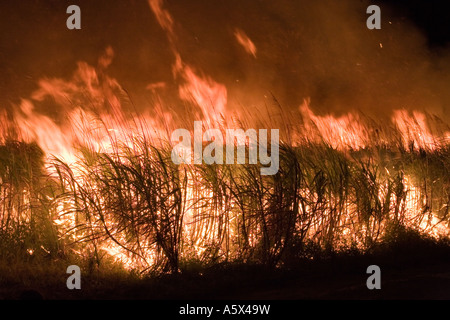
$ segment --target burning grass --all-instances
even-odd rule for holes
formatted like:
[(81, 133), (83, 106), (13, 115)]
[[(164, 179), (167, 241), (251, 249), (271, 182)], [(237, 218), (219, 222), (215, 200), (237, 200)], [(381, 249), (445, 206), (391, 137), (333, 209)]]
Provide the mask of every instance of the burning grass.
[(5, 140), (0, 147), (0, 229), (2, 240), (0, 254), (3, 261), (26, 260), (38, 256), (53, 259), (64, 256), (84, 260), (92, 269), (113, 263), (142, 274), (178, 273), (195, 265), (204, 267), (227, 263), (259, 264), (271, 267), (283, 267), (304, 259), (315, 258), (319, 252), (336, 252), (352, 250), (367, 252), (392, 238), (403, 228), (436, 238), (448, 236), (448, 215), (450, 198), (449, 145), (442, 144), (426, 149), (414, 147), (413, 142), (408, 149), (401, 143), (372, 143), (356, 149), (330, 145), (324, 138), (320, 140), (304, 137), (294, 143), (281, 142), (279, 152), (279, 172), (272, 176), (260, 175), (260, 165), (174, 164), (170, 157), (171, 143), (150, 138), (143, 132), (126, 135), (109, 135), (108, 148), (98, 151), (89, 144), (79, 144), (76, 162), (55, 158), (45, 162), (43, 152), (36, 144)]
[[(149, 275), (158, 294), (165, 285), (172, 291), (183, 272), (188, 297), (193, 282), (211, 283), (210, 289), (197, 292), (205, 297), (227, 287), (227, 279), (235, 285), (258, 273), (255, 281), (278, 278), (276, 272), (290, 272), (299, 266), (313, 269), (323, 263), (331, 268), (366, 263), (367, 253), (383, 263), (402, 255), (402, 262), (417, 256), (429, 258), (428, 251), (444, 256), (448, 252), (450, 189), (450, 128), (437, 117), (417, 109), (444, 110), (446, 79), (439, 58), (435, 64), (423, 50), (423, 44), (408, 30), (412, 43), (397, 40), (406, 33), (398, 24), (389, 22), (389, 38), (361, 34), (353, 15), (337, 29), (330, 7), (300, 6), (308, 19), (296, 19), (290, 12), (283, 22), (282, 5), (262, 5), (263, 24), (253, 31), (241, 22), (249, 21), (241, 4), (236, 12), (246, 18), (233, 28), (234, 18), (218, 9), (225, 20), (218, 33), (206, 28), (210, 36), (187, 32), (167, 8), (176, 8), (159, 0), (148, 0), (149, 6), (168, 41), (161, 52), (171, 60), (158, 59), (159, 53), (147, 55), (148, 45), (161, 39), (152, 32), (130, 56), (126, 47), (113, 40), (127, 69), (116, 68), (113, 74), (133, 78), (131, 89), (150, 91), (129, 95), (108, 70), (114, 59), (113, 46), (106, 47), (95, 66), (79, 60), (71, 78), (39, 77), (33, 93), (0, 113), (0, 288), (11, 279), (27, 284), (47, 278), (48, 291), (63, 284), (68, 263), (82, 266), (83, 277), (93, 281), (92, 296), (97, 293), (94, 279), (132, 283)], [(173, 161), (173, 135), (178, 128), (191, 128), (195, 130), (181, 129), (179, 137), (194, 143), (194, 162)], [(301, 97), (311, 96), (313, 106), (330, 110), (353, 110), (347, 113), (315, 114), (308, 99), (297, 109)], [(229, 161), (222, 161), (219, 139), (242, 152), (233, 153)], [(355, 109), (374, 107), (385, 116), (375, 120)], [(270, 144), (249, 145), (242, 136), (255, 141), (270, 130)], [(325, 29), (299, 25), (291, 19), (303, 22), (326, 21)], [(285, 108), (265, 90), (273, 88), (289, 106)], [(207, 141), (211, 157), (195, 157)], [(184, 147), (193, 145), (179, 142), (181, 155), (191, 155)], [(136, 51), (143, 63), (130, 64)], [(275, 161), (263, 151), (278, 151)], [(319, 40), (332, 30), (331, 42)], [(156, 81), (141, 87), (137, 79)], [(158, 73), (171, 66), (171, 77)], [(210, 56), (207, 41), (216, 48)], [(266, 171), (268, 162), (278, 171)], [(338, 14), (353, 7), (341, 6)], [(215, 46), (226, 39), (221, 51)], [(273, 8), (277, 14), (264, 18)], [(404, 109), (392, 110), (393, 103)], [(240, 54), (231, 51), (237, 44)], [(66, 60), (58, 51), (58, 61)], [(140, 70), (128, 70), (133, 64)], [(144, 75), (150, 68), (154, 75)]]

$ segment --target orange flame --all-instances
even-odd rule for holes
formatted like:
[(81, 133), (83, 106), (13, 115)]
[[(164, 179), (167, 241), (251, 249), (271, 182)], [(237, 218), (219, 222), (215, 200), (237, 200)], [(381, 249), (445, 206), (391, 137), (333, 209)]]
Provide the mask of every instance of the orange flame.
[(239, 29), (236, 29), (234, 33), (236, 39), (240, 45), (244, 48), (247, 53), (252, 55), (255, 59), (257, 50), (255, 45), (245, 33), (245, 32)]

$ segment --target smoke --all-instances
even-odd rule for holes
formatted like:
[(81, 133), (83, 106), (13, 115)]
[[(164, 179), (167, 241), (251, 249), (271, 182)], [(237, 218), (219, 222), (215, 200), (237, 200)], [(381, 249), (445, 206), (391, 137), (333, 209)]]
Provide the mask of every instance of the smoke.
[[(425, 35), (409, 21), (397, 18), (387, 5), (380, 5), (382, 13), (382, 30), (368, 30), (366, 25), (368, 1), (335, 1), (331, 0), (313, 1), (220, 1), (208, 4), (195, 0), (186, 5), (169, 1), (166, 6), (173, 15), (179, 29), (179, 43), (180, 51), (188, 62), (201, 68), (219, 82), (225, 83), (229, 91), (229, 104), (254, 108), (256, 113), (264, 104), (273, 104), (272, 94), (284, 108), (296, 109), (303, 99), (309, 98), (315, 112), (337, 114), (359, 110), (378, 117), (391, 114), (394, 109), (421, 110), (437, 114), (443, 117), (447, 114), (450, 98), (447, 87), (450, 82), (448, 68), (449, 52), (434, 52), (429, 49)], [(258, 50), (257, 57), (247, 54), (233, 38), (235, 28), (243, 30)]]
[[(5, 0), (1, 5), (1, 31), (4, 35), (0, 41), (2, 106), (11, 105), (42, 90), (39, 85), (41, 79), (71, 79), (80, 61), (99, 67), (98, 59), (109, 46), (114, 52), (114, 60), (104, 62), (103, 71), (118, 82), (126, 91), (137, 110), (151, 110), (154, 99), (161, 99), (172, 109), (184, 104), (179, 94), (183, 78), (174, 76), (173, 71), (177, 57), (198, 73), (227, 88), (227, 110), (245, 109), (249, 113), (261, 113), (275, 105), (274, 98), (286, 110), (296, 111), (305, 99), (310, 99), (312, 109), (319, 114), (330, 113), (337, 115), (358, 110), (376, 117), (390, 117), (396, 109), (418, 110), (436, 114), (448, 122), (450, 95), (448, 88), (450, 81), (450, 56), (448, 50), (430, 50), (426, 36), (410, 21), (400, 18), (387, 4), (380, 4), (382, 15), (382, 30), (367, 30), (366, 25), (368, 1), (334, 0), (308, 1), (280, 0), (276, 1), (264, 0), (249, 1), (227, 0), (153, 1), (159, 6), (152, 8), (146, 0), (122, 1), (79, 1), (82, 17), (82, 30), (70, 31), (65, 28), (67, 2), (52, 1), (24, 1), (19, 4)], [(40, 96), (38, 111), (48, 114), (56, 114), (61, 111), (55, 101), (47, 101)], [(164, 9), (165, 19), (159, 21), (151, 11), (156, 9)]]

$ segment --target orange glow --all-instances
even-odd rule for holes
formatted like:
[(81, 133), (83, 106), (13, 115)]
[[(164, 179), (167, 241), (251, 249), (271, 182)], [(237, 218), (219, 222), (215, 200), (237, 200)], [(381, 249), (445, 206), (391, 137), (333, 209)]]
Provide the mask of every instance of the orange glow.
[[(116, 80), (106, 77), (103, 83), (99, 80), (99, 70), (81, 62), (74, 76), (69, 82), (59, 79), (44, 79), (39, 82), (39, 88), (33, 95), (33, 100), (23, 100), (13, 117), (21, 139), (28, 142), (36, 141), (50, 160), (53, 155), (67, 162), (71, 167), (79, 188), (89, 188), (88, 173), (76, 164), (83, 157), (79, 147), (84, 146), (93, 152), (113, 154), (117, 153), (117, 145), (124, 145), (140, 154), (135, 139), (149, 138), (153, 145), (163, 145), (170, 135), (170, 130), (178, 127), (170, 113), (161, 111), (165, 109), (164, 102), (160, 100), (155, 106), (156, 114), (150, 112), (134, 115), (125, 112), (115, 92), (121, 87)], [(207, 250), (212, 246), (220, 246), (219, 255), (228, 257), (234, 244), (238, 242), (242, 231), (240, 223), (241, 205), (234, 200), (226, 204), (215, 203), (217, 191), (197, 183), (203, 178), (197, 173), (187, 174), (186, 194), (183, 227), (183, 246), (198, 258), (212, 254)], [(372, 141), (375, 129), (367, 125), (362, 117), (354, 112), (339, 116), (315, 114), (306, 102), (299, 107), (297, 123), (290, 139), (294, 145), (301, 146), (306, 142), (325, 143), (335, 150), (359, 150), (378, 143), (396, 143), (387, 139), (388, 134), (379, 135), (380, 141)], [(99, 221), (88, 222), (89, 227), (78, 231), (75, 227), (79, 222), (77, 203), (63, 198), (53, 200), (59, 202), (57, 210), (61, 214), (52, 221), (64, 233), (70, 234), (71, 241), (76, 242), (89, 237), (91, 230), (98, 230), (106, 227), (114, 236), (114, 240), (103, 239), (99, 248), (113, 257), (126, 268), (144, 270), (152, 265), (159, 258), (155, 245), (141, 245), (133, 254), (121, 245), (127, 241), (116, 222), (106, 219), (104, 225)], [(227, 114), (227, 88), (205, 75), (200, 76), (189, 66), (177, 58), (174, 68), (175, 74), (183, 80), (179, 87), (180, 98), (200, 108), (201, 113), (196, 116), (205, 119), (208, 127), (215, 128)], [(378, 190), (379, 201), (387, 206), (390, 212), (400, 201), (404, 214), (404, 221), (436, 237), (448, 234), (448, 230), (435, 215), (431, 214), (424, 219), (421, 211), (424, 205), (422, 192), (406, 174), (402, 180), (406, 197), (402, 200), (388, 193), (389, 184), (381, 184)], [(413, 140), (414, 147), (432, 151), (441, 146), (445, 146), (450, 135), (447, 131), (443, 138), (433, 135), (428, 128), (425, 114), (416, 111), (409, 113), (403, 109), (393, 112), (391, 130), (397, 130), (404, 148), (409, 149)], [(358, 205), (349, 201), (342, 205), (340, 215), (344, 217), (333, 227), (340, 231), (340, 242), (356, 241), (363, 248), (365, 234), (369, 235), (376, 226), (376, 219), (370, 218), (366, 226), (361, 226), (358, 234), (353, 233)], [(72, 107), (64, 121), (60, 125), (49, 117), (36, 112), (32, 101), (43, 101), (50, 97), (69, 110), (74, 96), (83, 90), (95, 108), (90, 109), (79, 106)], [(318, 201), (321, 196), (307, 189), (301, 189), (300, 194), (312, 203), (298, 208), (299, 213), (305, 215), (314, 210), (311, 204)], [(263, 231), (258, 224), (246, 228), (247, 246), (257, 246), (258, 235)], [(325, 222), (312, 219), (307, 235), (312, 238), (321, 233)], [(335, 204), (329, 202), (321, 204), (321, 210), (325, 216), (334, 216)], [(113, 52), (108, 48), (98, 68), (106, 67)], [(157, 83), (147, 86), (151, 90), (164, 88), (165, 83)], [(55, 167), (48, 166), (49, 173), (56, 175)], [(226, 234), (227, 242), (216, 242)], [(99, 206), (104, 205), (105, 199), (99, 198)], [(119, 154), (120, 161), (129, 161)], [(390, 172), (386, 167), (386, 174), (389, 179)]]
[(236, 39), (240, 45), (244, 48), (246, 52), (256, 58), (256, 54), (257, 50), (255, 45), (254, 44), (250, 39), (242, 30), (238, 29), (236, 29), (234, 33)]
[[(407, 224), (436, 237), (449, 234), (445, 219), (439, 219), (439, 210), (427, 203), (429, 183), (424, 185), (404, 168), (393, 168), (375, 162), (380, 155), (376, 147), (387, 146), (392, 149), (392, 160), (402, 152), (435, 152), (449, 147), (450, 131), (437, 132), (431, 129), (428, 115), (418, 111), (394, 110), (389, 123), (370, 122), (358, 112), (318, 114), (307, 100), (279, 123), (274, 117), (263, 118), (258, 109), (232, 111), (228, 105), (232, 91), (201, 69), (185, 62), (176, 45), (176, 26), (173, 18), (163, 5), (163, 0), (148, 0), (151, 9), (170, 42), (170, 48), (173, 55), (172, 76), (180, 102), (185, 103), (194, 119), (205, 122), (207, 128), (223, 129), (229, 123), (239, 123), (239, 129), (250, 123), (281, 128), (290, 125), (283, 142), (289, 141), (292, 153), (300, 158), (315, 151), (309, 145), (324, 147), (333, 160), (342, 160), (331, 170), (319, 161), (295, 167), (300, 173), (302, 186), (295, 185), (296, 205), (278, 194), (285, 187), (278, 177), (265, 179), (242, 167), (225, 168), (189, 165), (173, 167), (164, 151), (170, 143), (170, 133), (186, 120), (170, 110), (175, 108), (157, 94), (169, 87), (168, 82), (156, 81), (144, 87), (157, 98), (153, 104), (136, 109), (146, 110), (138, 113), (125, 106), (127, 95), (117, 80), (107, 75), (107, 69), (113, 61), (115, 51), (108, 46), (95, 67), (80, 61), (71, 79), (42, 78), (29, 99), (23, 99), (8, 119), (7, 113), (0, 113), (0, 121), (5, 124), (0, 130), (0, 143), (6, 141), (12, 127), (21, 141), (37, 143), (46, 154), (46, 172), (67, 189), (58, 197), (50, 198), (56, 205), (56, 215), (52, 220), (57, 229), (74, 243), (83, 243), (93, 237), (98, 248), (116, 259), (128, 269), (146, 270), (162, 257), (162, 249), (138, 231), (146, 228), (161, 229), (164, 236), (173, 231), (164, 229), (169, 218), (164, 217), (165, 211), (178, 214), (182, 223), (180, 247), (197, 258), (212, 256), (227, 260), (233, 249), (254, 251), (267, 244), (260, 240), (261, 234), (270, 239), (270, 226), (291, 213), (296, 213), (295, 227), (306, 231), (304, 237), (325, 239), (336, 230), (338, 244), (356, 243), (362, 249), (370, 237), (377, 239), (377, 231), (387, 227), (379, 215), (392, 222), (400, 219)], [(126, 176), (139, 173), (149, 171), (144, 181), (129, 180), (129, 207), (114, 209), (126, 211), (130, 221), (147, 221), (145, 227), (132, 225), (131, 237), (108, 206), (108, 196), (101, 187), (115, 182), (117, 171)], [(234, 38), (249, 56), (257, 58), (257, 47), (242, 29), (235, 28)], [(36, 110), (37, 104), (56, 103), (62, 114), (55, 119)], [(157, 189), (170, 188), (165, 196), (149, 194), (137, 196), (138, 181), (142, 190), (159, 183)], [(56, 158), (65, 163), (74, 181), (59, 179)], [(92, 197), (83, 208), (71, 195), (89, 190)], [(357, 184), (338, 189), (346, 175), (358, 174)], [(373, 192), (361, 201), (355, 196), (363, 187), (372, 188)], [(161, 163), (162, 181), (152, 181), (153, 171)], [(293, 165), (287, 163), (283, 178), (291, 178)], [(133, 235), (138, 243), (131, 248), (125, 245)], [(92, 220), (83, 217), (83, 210), (94, 212)], [(373, 153), (365, 157), (355, 152), (369, 150)], [(156, 218), (148, 222), (145, 217), (150, 211)], [(98, 230), (107, 230), (107, 235), (96, 237)], [(277, 207), (274, 199), (289, 202)], [(92, 182), (90, 177), (98, 173), (99, 180)], [(107, 163), (106, 170), (98, 163), (102, 160)], [(239, 183), (244, 185), (243, 190), (234, 190)], [(88, 171), (82, 161), (93, 165)], [(30, 199), (29, 194), (25, 192), (20, 197)], [(179, 185), (169, 185), (179, 178)], [(140, 204), (145, 209), (135, 210)], [(180, 196), (184, 202), (178, 206)], [(218, 252), (207, 251), (214, 247)], [(34, 249), (27, 249), (30, 256)], [(137, 167), (125, 167), (131, 163)], [(312, 212), (317, 215), (306, 218)], [(153, 153), (153, 147), (160, 149)]]

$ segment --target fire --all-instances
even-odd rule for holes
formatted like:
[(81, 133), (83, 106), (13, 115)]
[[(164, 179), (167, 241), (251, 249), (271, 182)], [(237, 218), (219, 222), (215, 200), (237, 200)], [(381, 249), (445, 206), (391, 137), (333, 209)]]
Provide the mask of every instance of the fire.
[(70, 136), (65, 134), (63, 131), (53, 120), (46, 116), (34, 112), (34, 107), (31, 101), (27, 100), (23, 100), (20, 106), (20, 112), (16, 113), (15, 118), (18, 128), (20, 128), (20, 135), (23, 140), (27, 142), (36, 141), (47, 154), (58, 154), (65, 158), (67, 158), (71, 152), (73, 141)]
[(184, 63), (179, 52), (176, 48), (175, 43), (176, 36), (173, 26), (173, 19), (169, 12), (163, 8), (163, 2), (160, 0), (149, 0), (149, 4), (161, 27), (165, 30), (173, 51), (175, 59), (172, 69), (175, 77), (179, 77), (185, 82), (179, 86), (179, 94), (180, 98), (186, 101), (196, 103), (201, 109), (203, 118), (204, 116), (211, 126), (220, 121), (220, 115), (224, 115), (227, 102), (227, 90), (225, 86), (216, 82), (209, 77), (202, 77), (198, 75), (190, 65)]
[(174, 24), (173, 19), (169, 12), (165, 9), (163, 7), (163, 0), (149, 0), (148, 2), (152, 11), (153, 11), (158, 22), (163, 29), (167, 31), (170, 36), (174, 35), (173, 24)]
[(300, 113), (305, 119), (305, 128), (308, 133), (314, 136), (314, 132), (318, 131), (320, 138), (326, 139), (324, 140), (334, 148), (348, 148), (357, 149), (365, 147), (370, 140), (367, 128), (358, 117), (350, 113), (346, 115), (336, 118), (332, 115), (320, 116), (315, 115), (306, 102), (300, 107)]
[(413, 147), (425, 150), (433, 150), (442, 145), (445, 145), (450, 140), (450, 130), (440, 135), (435, 135), (430, 131), (425, 114), (415, 111), (414, 110), (411, 116), (406, 110), (395, 110), (393, 117), (393, 121), (400, 130), (402, 139), (405, 147), (413, 145)]
[(450, 137), (450, 131), (447, 130), (433, 133), (430, 129), (426, 115), (418, 111), (413, 111), (411, 115), (407, 110), (394, 110), (391, 120), (392, 122), (388, 128), (376, 127), (371, 127), (367, 120), (362, 117), (361, 115), (350, 113), (337, 117), (330, 115), (321, 116), (314, 114), (306, 100), (299, 108), (303, 121), (303, 129), (308, 137), (316, 142), (322, 140), (334, 148), (341, 149), (352, 149), (357, 150), (373, 144), (396, 144), (396, 133), (401, 139), (401, 146), (406, 149), (414, 148), (412, 149), (434, 150), (447, 145)]
[[(262, 119), (267, 123), (277, 126), (291, 125), (281, 143), (293, 142), (286, 148), (279, 176), (264, 178), (251, 166), (215, 166), (185, 164), (177, 166), (171, 162), (166, 148), (171, 145), (169, 133), (181, 124), (160, 96), (145, 112), (133, 113), (124, 107), (125, 92), (117, 80), (108, 76), (107, 68), (113, 63), (114, 50), (108, 46), (95, 67), (80, 61), (72, 79), (40, 79), (30, 99), (23, 99), (10, 118), (0, 112), (0, 121), (10, 124), (0, 132), (0, 142), (4, 143), (10, 135), (10, 127), (16, 131), (18, 139), (29, 143), (36, 142), (45, 153), (47, 172), (63, 190), (49, 198), (56, 208), (52, 221), (56, 228), (73, 243), (82, 243), (79, 252), (103, 251), (117, 259), (128, 269), (146, 270), (164, 260), (173, 270), (178, 268), (177, 261), (188, 255), (201, 259), (216, 261), (242, 256), (249, 259), (262, 250), (264, 259), (276, 258), (289, 238), (285, 233), (291, 232), (302, 239), (317, 239), (323, 245), (356, 243), (362, 248), (377, 240), (388, 223), (400, 221), (437, 237), (449, 234), (446, 225), (448, 186), (437, 174), (431, 182), (415, 177), (408, 161), (401, 168), (400, 153), (423, 151), (431, 153), (448, 150), (450, 131), (435, 132), (430, 129), (428, 116), (418, 111), (395, 110), (387, 127), (373, 125), (360, 114), (352, 112), (338, 116), (332, 114), (318, 115), (307, 100), (283, 124), (272, 119)], [(226, 86), (183, 60), (176, 44), (176, 27), (174, 19), (161, 0), (148, 0), (149, 6), (168, 38), (174, 58), (172, 69), (179, 98), (191, 108), (190, 113), (198, 120), (204, 119), (208, 128), (223, 127), (233, 122), (228, 105), (229, 92)], [(34, 104), (49, 102), (59, 105), (65, 114), (59, 119), (54, 119), (37, 111)], [(243, 30), (235, 28), (234, 37), (248, 54), (256, 58), (257, 48)], [(148, 84), (147, 89), (155, 95), (168, 86), (164, 81)], [(15, 210), (31, 199), (31, 187), (27, 187)], [(259, 122), (259, 115), (247, 120), (241, 112), (236, 122), (245, 124)], [(386, 146), (392, 147), (392, 155), (382, 157)], [(27, 249), (30, 256), (34, 249)]]
[(225, 109), (227, 102), (227, 91), (225, 86), (217, 83), (209, 78), (202, 78), (196, 75), (190, 67), (185, 67), (181, 70), (183, 78), (187, 82), (179, 88), (179, 94), (182, 99), (195, 102), (202, 110), (202, 115), (207, 118), (208, 123), (207, 127), (213, 128), (215, 124), (220, 123), (220, 115), (225, 114)]
[(251, 40), (245, 33), (245, 32), (239, 29), (236, 29), (234, 33), (236, 39), (240, 45), (244, 48), (247, 53), (252, 55), (256, 59), (256, 55), (257, 49), (255, 45)]

